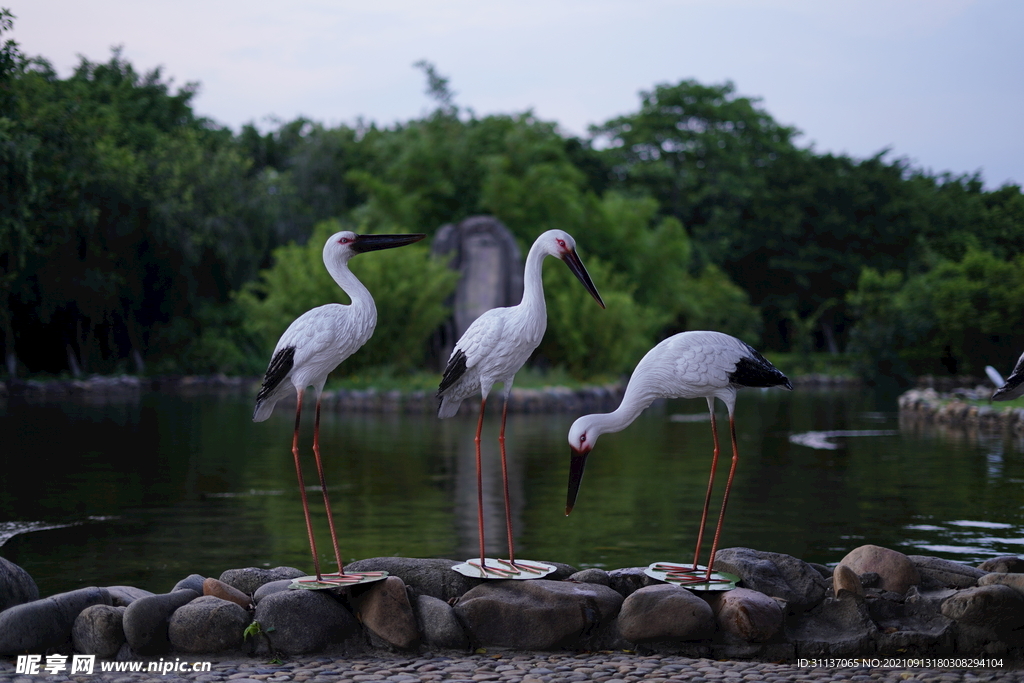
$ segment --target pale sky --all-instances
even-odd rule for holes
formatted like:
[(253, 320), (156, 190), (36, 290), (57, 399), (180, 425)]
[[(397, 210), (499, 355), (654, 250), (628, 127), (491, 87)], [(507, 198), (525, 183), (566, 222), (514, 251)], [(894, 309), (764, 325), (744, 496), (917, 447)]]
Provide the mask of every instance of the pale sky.
[(0, 0), (16, 16), (13, 37), (27, 54), (45, 57), (66, 77), (81, 57), (106, 62), (112, 46), (123, 45), (125, 57), (141, 72), (158, 66), (177, 84), (199, 81), (196, 112), (235, 129), (251, 121), (266, 130), (274, 120), (305, 116), (328, 125), (353, 122), (359, 117), (385, 125), (423, 115), (432, 108), (417, 61), (426, 58), (449, 80), (459, 106), (481, 114), (533, 111), (541, 118), (558, 122), (564, 132), (583, 135), (588, 126), (639, 109), (638, 91), (692, 77), (707, 85), (732, 79), (741, 95), (757, 97), (776, 120), (804, 131), (797, 144), (862, 158), (886, 148), (931, 172), (981, 173), (989, 189), (1009, 181), (1024, 185), (1024, 2), (1018, 0), (499, 0), (411, 1), (294, 0), (290, 3), (265, 0)]

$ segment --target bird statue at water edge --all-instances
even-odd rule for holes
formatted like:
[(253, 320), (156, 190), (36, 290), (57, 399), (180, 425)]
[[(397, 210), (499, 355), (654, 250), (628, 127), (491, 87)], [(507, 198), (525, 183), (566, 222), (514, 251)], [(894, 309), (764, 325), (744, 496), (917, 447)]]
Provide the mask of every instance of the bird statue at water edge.
[(992, 396), (992, 401), (1009, 401), (1024, 395), (1024, 354), (1022, 354), (1015, 366), (1010, 376), (1006, 379), (1005, 383), (994, 392)]
[[(537, 237), (529, 252), (525, 263), (523, 299), (518, 305), (488, 310), (472, 323), (456, 344), (448, 361), (437, 394), (439, 400), (438, 418), (454, 417), (465, 399), (479, 394), (481, 399), (475, 439), (478, 498), (479, 564), (471, 560), (464, 564), (485, 578), (523, 577), (523, 571), (529, 574), (548, 573), (554, 567), (515, 560), (505, 445), (505, 430), (508, 400), (515, 375), (539, 345), (546, 330), (547, 316), (542, 279), (542, 262), (547, 255), (561, 259), (603, 309), (604, 303), (576, 251), (574, 238), (562, 230), (550, 230)], [(499, 437), (509, 559), (488, 561), (485, 554), (481, 462), (481, 434), (488, 393), (495, 383), (503, 383), (503, 407)]]
[[(323, 249), (323, 260), (330, 275), (351, 300), (350, 305), (328, 304), (307, 311), (291, 323), (278, 341), (256, 399), (253, 421), (260, 422), (270, 417), (278, 400), (295, 393), (297, 398), (292, 450), (316, 577), (307, 588), (349, 584), (381, 578), (380, 572), (345, 574), (337, 539), (319, 448), (319, 431), (322, 393), (328, 375), (344, 360), (364, 345), (376, 329), (377, 313), (371, 294), (349, 269), (348, 262), (356, 254), (404, 246), (423, 239), (425, 234), (364, 235), (342, 230), (328, 238)], [(316, 402), (313, 441), (313, 450), (338, 569), (337, 574), (325, 574), (321, 572), (299, 456), (298, 438), (304, 392), (309, 385), (315, 390)]]
[[(575, 504), (588, 456), (603, 433), (623, 431), (655, 400), (661, 398), (706, 398), (709, 407), (714, 443), (712, 463), (692, 567), (662, 563), (652, 564), (667, 572), (670, 581), (691, 584), (710, 582), (727, 502), (738, 460), (734, 413), (737, 388), (783, 386), (788, 389), (794, 388), (788, 378), (748, 344), (727, 334), (711, 331), (688, 331), (669, 337), (650, 350), (637, 365), (618, 409), (610, 413), (585, 415), (576, 420), (569, 430), (568, 437), (571, 453), (566, 515), (570, 514)], [(706, 572), (699, 572), (699, 558), (719, 453), (719, 444), (714, 407), (715, 398), (722, 399), (728, 410), (733, 455)]]

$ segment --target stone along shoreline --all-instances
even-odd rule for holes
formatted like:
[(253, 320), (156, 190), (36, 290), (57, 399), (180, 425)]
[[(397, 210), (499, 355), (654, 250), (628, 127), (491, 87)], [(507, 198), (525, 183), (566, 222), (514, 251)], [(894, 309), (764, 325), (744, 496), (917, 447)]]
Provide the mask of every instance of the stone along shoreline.
[[(256, 395), (261, 379), (250, 377), (229, 377), (222, 375), (165, 377), (143, 377), (124, 375), (73, 380), (0, 382), (0, 400), (16, 397), (29, 401), (83, 400), (100, 402), (137, 399), (143, 392), (160, 392), (187, 395), (202, 395), (223, 393)], [(513, 388), (509, 402), (509, 412), (519, 413), (568, 412), (601, 412), (615, 410), (621, 401), (625, 388), (621, 381), (598, 385), (590, 385), (574, 389), (562, 386), (551, 386), (540, 388)], [(322, 404), (325, 409), (352, 412), (419, 413), (437, 411), (437, 402), (433, 391), (370, 390), (341, 389), (323, 392)], [(836, 388), (858, 385), (857, 380), (851, 377), (822, 375), (805, 375), (792, 378), (794, 386), (810, 388)], [(469, 403), (463, 406), (464, 415), (474, 414), (477, 409)], [(294, 405), (294, 396), (281, 400), (279, 405)]]
[(966, 433), (979, 432), (991, 433), (1002, 432), (1018, 438), (1024, 437), (1024, 408), (1005, 406), (998, 403), (980, 403), (989, 400), (993, 390), (988, 386), (981, 385), (974, 387), (964, 387), (942, 392), (930, 387), (909, 390), (898, 398), (899, 414), (901, 427), (913, 430), (931, 429), (950, 430)]
[(190, 575), (162, 595), (131, 586), (88, 587), (40, 599), (33, 580), (20, 567), (0, 558), (0, 655), (93, 654), (101, 661), (234, 659), (308, 657), (321, 652), (346, 659), (402, 654), (414, 658), (433, 651), (455, 658), (484, 650), (492, 656), (508, 651), (618, 653), (637, 667), (644, 656), (673, 656), (791, 663), (807, 660), (836, 670), (860, 661), (979, 662), (998, 667), (1022, 662), (1024, 639), (1024, 560), (1015, 557), (993, 558), (979, 567), (867, 545), (853, 550), (833, 569), (781, 554), (734, 547), (719, 551), (715, 567), (739, 576), (740, 587), (731, 591), (693, 591), (650, 578), (639, 568), (581, 570), (556, 562), (557, 572), (544, 579), (525, 581), (471, 579), (451, 570), (455, 560), (379, 557), (350, 563), (348, 571), (386, 571), (390, 575), (380, 582), (323, 591), (290, 590), (291, 580), (306, 573), (290, 567), (230, 569), (217, 578)]

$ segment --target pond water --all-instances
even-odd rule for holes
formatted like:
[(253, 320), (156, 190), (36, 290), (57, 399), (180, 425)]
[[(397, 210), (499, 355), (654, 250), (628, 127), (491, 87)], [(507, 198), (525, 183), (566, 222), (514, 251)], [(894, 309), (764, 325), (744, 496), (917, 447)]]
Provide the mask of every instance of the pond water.
[[(105, 403), (29, 403), (13, 398), (0, 405), (0, 458), (5, 470), (0, 493), (0, 554), (28, 570), (44, 595), (89, 585), (131, 585), (162, 592), (191, 572), (213, 577), (230, 567), (287, 565), (312, 570), (290, 448), (293, 414), (287, 407), (262, 424), (251, 423), (252, 395), (194, 397), (148, 393), (139, 398)], [(835, 563), (854, 547), (867, 543), (974, 563), (1000, 554), (1017, 554), (1024, 545), (1024, 452), (1000, 436), (964, 439), (899, 429), (894, 397), (880, 397), (867, 390), (795, 390), (742, 390), (736, 407), (740, 458), (723, 532), (722, 547), (743, 546), (790, 554), (812, 562)], [(703, 399), (653, 405), (625, 432), (604, 435), (591, 455), (574, 513), (564, 516), (569, 457), (566, 434), (575, 414), (509, 415), (507, 438), (517, 556), (607, 569), (691, 559), (711, 461), (712, 439)], [(441, 421), (432, 416), (323, 413), (321, 450), (345, 561), (383, 555), (466, 559), (477, 552), (473, 416)], [(495, 408), (483, 427), (488, 554), (506, 555), (497, 440), (499, 411)], [(310, 492), (324, 570), (334, 565), (320, 496)], [(717, 510), (729, 463), (727, 422), (720, 404), (719, 422), (724, 448), (712, 507)], [(304, 425), (302, 443), (307, 484), (316, 481), (309, 418)]]

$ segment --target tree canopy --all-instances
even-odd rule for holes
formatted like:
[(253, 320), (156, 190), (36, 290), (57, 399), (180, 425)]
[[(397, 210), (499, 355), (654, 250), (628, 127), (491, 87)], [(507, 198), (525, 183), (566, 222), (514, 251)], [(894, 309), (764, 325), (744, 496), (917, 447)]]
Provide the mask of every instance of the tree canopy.
[[(332, 127), (302, 118), (260, 130), (249, 124), (236, 133), (195, 113), (196, 83), (177, 86), (158, 70), (139, 74), (117, 49), (104, 64), (82, 60), (70, 77), (60, 79), (46, 59), (26, 55), (9, 39), (0, 47), (0, 339), (8, 376), (20, 373), (261, 371), (272, 344), (293, 316), (312, 306), (344, 298), (322, 267), (319, 254), (327, 232), (342, 225), (362, 231), (427, 232), (472, 215), (492, 213), (510, 228), (524, 252), (542, 231), (556, 227), (571, 232), (609, 309), (597, 313), (563, 268), (545, 268), (550, 325), (537, 359), (583, 377), (628, 371), (659, 339), (685, 329), (719, 329), (770, 351), (850, 353), (866, 377), (969, 371), (1019, 355), (1024, 339), (1015, 322), (1021, 299), (1024, 198), (1016, 185), (986, 191), (979, 175), (928, 174), (887, 150), (863, 160), (798, 147), (799, 130), (776, 122), (756, 99), (739, 95), (731, 82), (709, 86), (690, 79), (642, 91), (637, 110), (594, 127), (587, 137), (573, 137), (529, 111), (480, 117), (459, 107), (448, 80), (431, 63), (419, 61), (435, 111), (385, 128), (364, 120)], [(352, 264), (374, 293), (381, 314), (377, 336), (351, 365), (366, 367), (399, 358), (401, 367), (419, 366), (454, 276), (417, 246)], [(13, 16), (0, 11), (0, 34), (10, 30)]]

